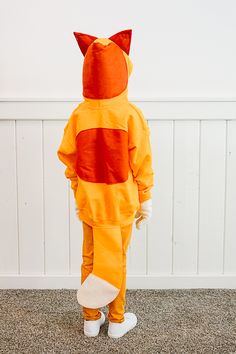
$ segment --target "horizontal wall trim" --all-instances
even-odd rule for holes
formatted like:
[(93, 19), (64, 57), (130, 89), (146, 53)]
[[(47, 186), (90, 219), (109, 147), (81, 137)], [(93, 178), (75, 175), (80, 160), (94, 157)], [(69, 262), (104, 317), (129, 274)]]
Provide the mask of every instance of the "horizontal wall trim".
[[(140, 99), (130, 99), (130, 101), (137, 105), (141, 109), (148, 120), (207, 120), (211, 119), (222, 120), (236, 120), (236, 98), (177, 98), (158, 98), (154, 99), (150, 98)], [(4, 99), (0, 99), (0, 120), (67, 120), (72, 112), (81, 101), (74, 99), (30, 99)]]
[[(207, 275), (127, 275), (127, 289), (190, 289), (203, 288), (207, 289), (212, 288), (219, 288), (236, 289), (236, 275), (214, 275), (211, 274)], [(60, 288), (74, 289), (78, 288), (80, 284), (80, 274), (76, 275), (54, 275), (50, 276), (36, 275), (32, 276), (24, 275), (4, 275), (0, 276), (0, 288), (5, 289), (62, 289)]]

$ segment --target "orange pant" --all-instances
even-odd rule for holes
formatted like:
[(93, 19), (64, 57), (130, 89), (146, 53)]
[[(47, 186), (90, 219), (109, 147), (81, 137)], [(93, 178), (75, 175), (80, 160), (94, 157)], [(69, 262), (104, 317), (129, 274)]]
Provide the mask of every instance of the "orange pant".
[[(126, 291), (126, 255), (132, 232), (132, 223), (125, 226), (121, 227), (122, 240), (123, 250), (123, 276), (122, 285), (120, 291), (118, 295), (108, 306), (109, 310), (108, 315), (108, 319), (112, 322), (124, 322), (124, 317), (126, 298), (125, 299)], [(82, 252), (83, 262), (81, 266), (81, 282), (82, 284), (87, 277), (92, 271), (93, 267), (93, 231), (92, 227), (83, 221), (82, 223), (83, 227), (83, 243)], [(100, 318), (100, 314), (99, 309), (92, 309), (83, 307), (83, 318), (86, 320), (96, 320)]]

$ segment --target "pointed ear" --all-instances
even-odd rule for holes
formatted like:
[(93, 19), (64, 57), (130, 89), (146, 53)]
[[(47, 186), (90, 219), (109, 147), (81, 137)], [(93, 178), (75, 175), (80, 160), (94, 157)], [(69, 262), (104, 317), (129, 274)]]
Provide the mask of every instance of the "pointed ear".
[(84, 56), (85, 56), (86, 53), (89, 46), (97, 37), (82, 33), (77, 32), (73, 32), (77, 42), (80, 48), (80, 49)]
[(132, 31), (131, 29), (127, 29), (117, 33), (110, 37), (108, 38), (117, 44), (122, 50), (126, 52), (127, 55), (129, 55), (131, 40), (132, 35)]

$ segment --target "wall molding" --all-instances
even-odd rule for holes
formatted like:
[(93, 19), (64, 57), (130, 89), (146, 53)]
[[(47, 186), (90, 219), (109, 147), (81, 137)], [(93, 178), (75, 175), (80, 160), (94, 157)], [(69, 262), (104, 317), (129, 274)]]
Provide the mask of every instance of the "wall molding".
[[(212, 275), (213, 274), (205, 275), (188, 275), (127, 275), (127, 289), (188, 289), (207, 288), (205, 289), (213, 288), (236, 289), (236, 274)], [(11, 275), (0, 275), (0, 289), (58, 289), (64, 288), (69, 289), (75, 289), (79, 287), (80, 283), (80, 275), (35, 275), (30, 276), (28, 275)]]
[[(163, 98), (129, 98), (131, 102), (139, 106), (148, 120), (207, 120), (211, 119), (216, 120), (236, 120), (236, 98), (232, 97), (176, 97), (165, 97)], [(67, 120), (72, 112), (81, 101), (81, 99), (69, 98), (0, 98), (0, 120)]]

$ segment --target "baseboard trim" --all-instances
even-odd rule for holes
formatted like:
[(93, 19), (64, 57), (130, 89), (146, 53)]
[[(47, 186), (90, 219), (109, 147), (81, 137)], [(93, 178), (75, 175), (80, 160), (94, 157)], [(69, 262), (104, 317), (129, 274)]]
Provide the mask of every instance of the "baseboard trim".
[[(209, 274), (211, 275), (127, 275), (127, 289), (183, 289), (206, 288), (215, 288), (236, 289), (236, 275), (215, 275)], [(0, 289), (63, 289), (61, 288), (70, 289), (75, 289), (79, 287), (80, 283), (80, 275), (16, 275), (0, 275)]]

